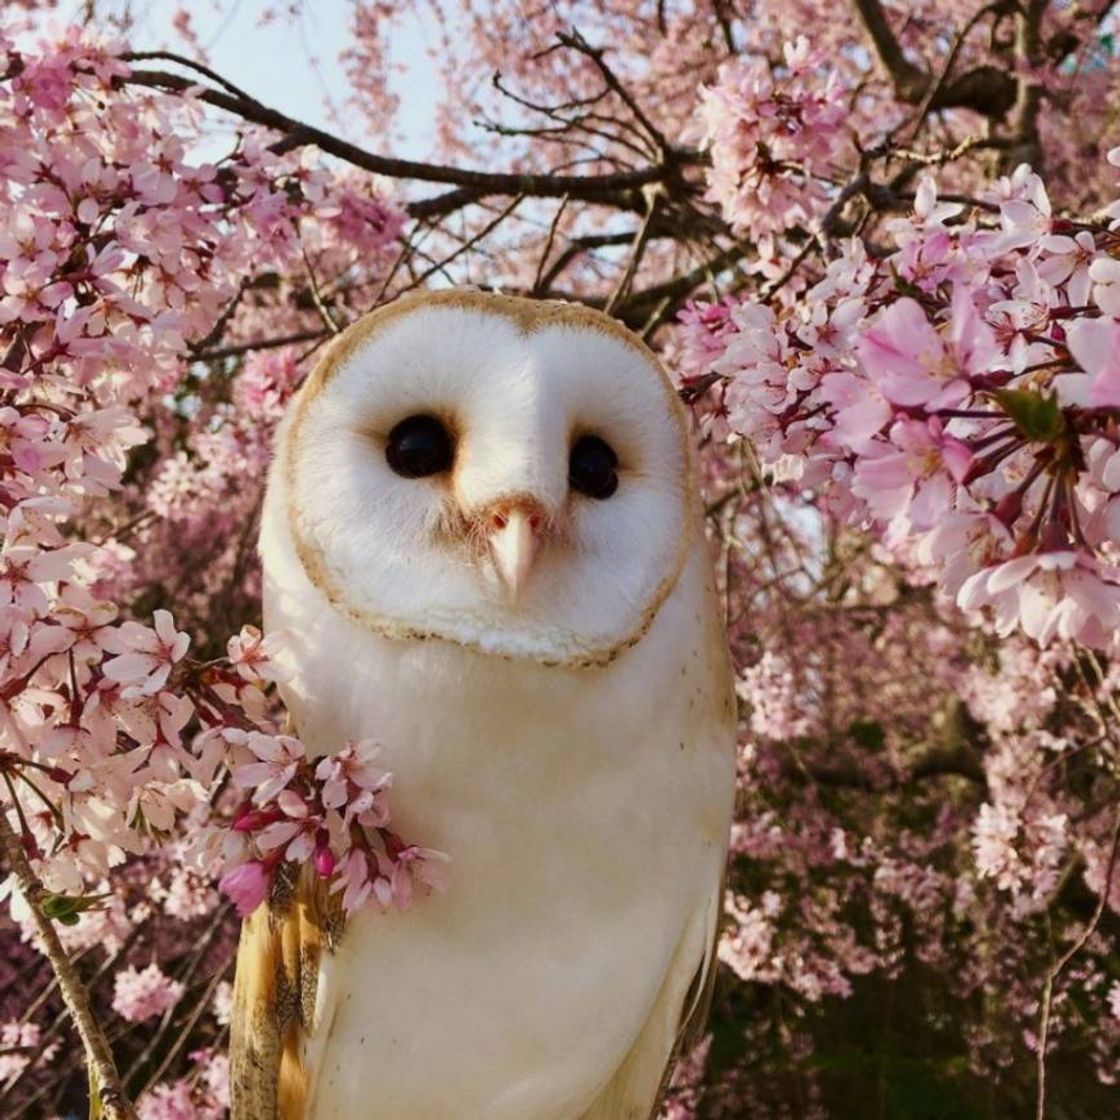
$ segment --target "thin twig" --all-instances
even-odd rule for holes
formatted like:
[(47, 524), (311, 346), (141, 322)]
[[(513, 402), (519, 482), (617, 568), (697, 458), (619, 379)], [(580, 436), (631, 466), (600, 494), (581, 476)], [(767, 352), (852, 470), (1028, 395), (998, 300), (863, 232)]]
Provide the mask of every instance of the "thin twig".
[(221, 86), (234, 96), (257, 104), (261, 103), (250, 94), (209, 67), (198, 61), (176, 53), (164, 50), (124, 52), (120, 57), (126, 62), (149, 61), (168, 61), (195, 71)]
[(313, 267), (307, 254), (306, 247), (301, 240), (301, 255), (306, 268), (313, 303), (320, 317), (331, 334), (339, 334), (341, 329), (323, 299)]
[(920, 131), (929, 109), (945, 87), (950, 77), (954, 66), (966, 39), (982, 18), (989, 14), (1005, 8), (1005, 0), (995, 0), (977, 11), (965, 24), (954, 40), (939, 73), (936, 78), (929, 86), (919, 105), (913, 122), (906, 135), (905, 142), (912, 143)]
[(518, 195), (506, 206), (485, 226), (448, 256), (434, 264), (418, 276), (398, 294), (409, 291), (420, 286), (435, 273), (442, 270), (454, 260), (477, 245), (515, 210), (524, 200), (524, 195)]
[(651, 189), (649, 193), (647, 213), (634, 239), (633, 244), (624, 272), (604, 308), (605, 313), (613, 314), (615, 307), (629, 295), (636, 271), (645, 253), (651, 229), (661, 196), (659, 192)]
[(326, 336), (329, 332), (321, 329), (315, 329), (296, 332), (288, 335), (245, 342), (191, 354), (191, 361), (205, 362), (244, 355), (254, 351), (278, 348), (303, 342), (316, 341)]
[(671, 145), (664, 133), (652, 122), (606, 61), (604, 49), (592, 46), (576, 28), (569, 33), (561, 33), (558, 37), (560, 43), (584, 55), (592, 61), (609, 87), (623, 101), (654, 143), (664, 159), (671, 151)]
[(1109, 900), (1120, 841), (1120, 808), (1117, 808), (1113, 822), (1108, 860), (1104, 879), (1093, 915), (1079, 937), (1059, 959), (1047, 974), (1044, 984), (1041, 1009), (1036, 1061), (1037, 1079), (1036, 1120), (1045, 1120), (1046, 1094), (1046, 1055), (1051, 1019), (1054, 984), (1061, 973), (1075, 956), (1082, 950), (1098, 926)]
[(542, 285), (542, 277), (551, 252), (560, 222), (569, 202), (569, 196), (565, 195), (561, 200), (550, 223), (543, 251), (540, 256), (531, 291), (532, 296), (540, 295), (545, 289)]

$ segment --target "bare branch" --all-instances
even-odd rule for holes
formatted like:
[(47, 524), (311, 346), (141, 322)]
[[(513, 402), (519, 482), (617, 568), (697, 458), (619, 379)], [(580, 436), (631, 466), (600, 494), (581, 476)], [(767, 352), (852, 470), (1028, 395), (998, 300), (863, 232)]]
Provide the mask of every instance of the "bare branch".
[(735, 42), (731, 18), (731, 13), (727, 10), (728, 6), (724, 0), (713, 0), (713, 10), (723, 36), (725, 46), (729, 55), (735, 55), (737, 51), (737, 46)]
[(540, 257), (533, 285), (531, 291), (533, 295), (540, 295), (546, 288), (542, 284), (542, 279), (547, 262), (551, 253), (556, 233), (563, 215), (568, 205), (569, 200), (568, 196), (564, 196), (556, 210), (550, 223), (544, 247)]
[(671, 152), (671, 145), (665, 135), (648, 117), (635, 99), (625, 87), (605, 59), (605, 51), (601, 48), (593, 47), (577, 29), (569, 33), (561, 33), (558, 37), (560, 43), (573, 49), (589, 58), (599, 71), (607, 85), (625, 104), (648, 135), (664, 158)]
[[(907, 59), (891, 28), (880, 0), (852, 0), (872, 44), (881, 68), (894, 87), (897, 96), (907, 103), (924, 106), (923, 111), (963, 107), (970, 108), (992, 119), (1003, 118), (1016, 100), (1017, 82), (1005, 70), (993, 65), (977, 66), (954, 81), (942, 84), (927, 98), (933, 80), (928, 72)], [(990, 11), (1004, 11), (1006, 4), (987, 5), (980, 14)]]
[(296, 332), (287, 335), (235, 344), (208, 350), (200, 350), (191, 354), (191, 360), (205, 362), (240, 356), (254, 351), (272, 349), (310, 341), (318, 341), (330, 334), (327, 330), (314, 329)]
[(401, 290), (401, 294), (420, 286), (434, 274), (443, 270), (450, 263), (482, 242), (488, 235), (511, 215), (524, 199), (524, 195), (518, 195), (508, 204), (488, 223), (445, 258), (434, 263), (425, 271), (413, 279), (411, 283)]
[(1002, 11), (1006, 6), (1005, 0), (995, 0), (977, 11), (965, 24), (956, 36), (941, 68), (935, 80), (929, 83), (910, 128), (906, 135), (907, 142), (912, 142), (920, 130), (927, 114), (932, 106), (948, 85), (955, 63), (966, 40), (974, 28), (986, 15)]
[(853, 0), (855, 8), (874, 46), (876, 57), (900, 97), (907, 101), (920, 101), (929, 83), (929, 76), (920, 68), (907, 59), (890, 26), (880, 0)]
[(657, 192), (650, 192), (648, 212), (635, 237), (626, 267), (623, 274), (604, 308), (607, 314), (612, 314), (615, 308), (629, 294), (636, 271), (645, 253), (649, 240), (651, 229), (661, 195)]
[(1040, 83), (1034, 75), (1041, 61), (1042, 50), (1041, 33), (1041, 22), (1048, 0), (1029, 0), (1017, 10), (1015, 17), (1015, 56), (1017, 73), (1015, 102), (1013, 109), (1013, 126), (1014, 146), (1007, 154), (1003, 165), (1008, 171), (1022, 162), (1030, 163), (1037, 172), (1042, 172), (1043, 153), (1038, 128), (1038, 115), (1041, 108), (1043, 91)]
[(126, 62), (149, 61), (168, 61), (195, 71), (221, 86), (229, 93), (248, 102), (259, 103), (252, 95), (200, 62), (174, 52), (162, 50), (153, 50), (149, 51), (124, 52), (120, 57)]
[(656, 312), (661, 323), (700, 287), (713, 276), (723, 272), (741, 260), (754, 246), (753, 241), (739, 240), (689, 271), (662, 283), (637, 292), (619, 305), (615, 313), (630, 326), (647, 327), (651, 316)]
[(534, 290), (538, 295), (548, 292), (559, 275), (576, 259), (582, 255), (596, 249), (630, 244), (636, 235), (632, 232), (625, 231), (616, 233), (587, 235), (572, 239), (534, 285)]
[[(595, 201), (664, 180), (676, 169), (667, 165), (656, 165), (641, 169), (586, 176), (522, 173), (496, 173), (384, 156), (370, 152), (323, 130), (299, 121), (254, 100), (234, 95), (224, 90), (203, 87), (196, 92), (200, 100), (252, 122), (281, 132), (288, 147), (310, 144), (361, 169), (393, 178), (448, 184), (482, 193), (542, 197), (562, 197), (566, 194), (575, 199)], [(181, 93), (198, 86), (187, 78), (163, 71), (133, 71), (122, 83)], [(433, 205), (432, 199), (420, 203), (420, 211), (430, 215)], [(682, 152), (676, 158), (686, 163), (693, 154)], [(448, 197), (444, 195), (440, 205), (446, 206)]]

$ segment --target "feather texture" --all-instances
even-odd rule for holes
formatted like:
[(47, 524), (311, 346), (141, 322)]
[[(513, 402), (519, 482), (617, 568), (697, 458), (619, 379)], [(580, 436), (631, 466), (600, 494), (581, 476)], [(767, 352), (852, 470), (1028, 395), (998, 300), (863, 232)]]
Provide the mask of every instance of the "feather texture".
[(312, 1075), (309, 1058), (317, 1040), (323, 1042), (318, 1002), (320, 973), (324, 955), (334, 945), (341, 928), (340, 913), (320, 882), (306, 868), (294, 883), (281, 883), (271, 898), (243, 923), (238, 950), (231, 1030), (231, 1112), (233, 1120), (306, 1120)]

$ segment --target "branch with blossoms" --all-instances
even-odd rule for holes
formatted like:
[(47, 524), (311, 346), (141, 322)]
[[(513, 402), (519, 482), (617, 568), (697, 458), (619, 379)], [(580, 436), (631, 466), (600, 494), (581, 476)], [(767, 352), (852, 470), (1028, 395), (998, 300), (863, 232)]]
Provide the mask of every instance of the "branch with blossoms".
[(391, 827), (388, 797), (393, 775), (375, 765), (381, 746), (370, 740), (344, 745), (318, 757), (310, 756), (298, 737), (261, 731), (268, 722), (261, 690), (284, 676), (271, 657), (282, 638), (265, 638), (251, 625), (228, 641), (228, 661), (189, 668), (178, 687), (193, 700), (203, 730), (194, 740), (195, 774), (208, 789), (216, 786), (216, 765), (228, 772), (235, 790), (251, 791), (233, 809), (228, 822), (204, 832), (199, 840), (200, 856), (219, 854), (224, 871), (219, 886), (245, 918), (268, 898), (279, 883), (292, 881), (308, 862), (331, 894), (339, 894), (339, 911), (344, 921), (368, 903), (405, 910), (411, 905), (416, 883), (428, 890), (446, 889), (442, 868), (449, 858), (443, 853), (406, 842)]
[[(443, 854), (405, 842), (391, 829), (387, 799), (392, 775), (374, 766), (375, 746), (354, 743), (319, 761), (310, 760), (298, 739), (259, 730), (270, 722), (263, 689), (281, 675), (269, 658), (270, 644), (251, 626), (229, 641), (229, 659), (203, 664), (187, 659), (188, 636), (175, 630), (169, 613), (157, 611), (154, 630), (133, 621), (101, 628), (95, 653), (78, 664), (71, 649), (34, 666), (20, 682), (20, 693), (57, 684), (59, 665), (69, 671), (69, 707), (74, 713), (96, 710), (117, 742), (100, 746), (96, 763), (83, 753), (81, 722), (60, 738), (47, 766), (33, 753), (5, 757), (3, 774), (9, 795), (0, 836), (16, 876), (22, 902), (54, 969), (86, 1046), (107, 1115), (133, 1116), (106, 1042), (90, 1010), (90, 1000), (54, 931), (53, 920), (70, 924), (101, 908), (103, 895), (82, 890), (83, 877), (107, 868), (175, 831), (181, 820), (210, 811), (208, 789), (222, 789), (218, 770), (230, 771), (235, 788), (254, 790), (226, 824), (210, 824), (198, 837), (194, 859), (209, 870), (218, 857), (227, 868), (220, 885), (244, 916), (263, 903), (274, 881), (292, 877), (308, 860), (338, 900), (343, 920), (368, 902), (407, 909), (416, 884), (441, 890)], [(190, 748), (182, 737), (193, 717), (199, 722)]]
[[(1022, 1015), (1040, 1024), (1038, 1100), (1046, 1100), (1045, 1070), (1055, 1005), (1068, 1015), (1069, 991), (1054, 997), (1054, 978), (1080, 953), (1085, 974), (1093, 975), (1103, 951), (1092, 939), (1115, 894), (1114, 861), (1106, 838), (1116, 795), (1116, 673), (1101, 668), (1091, 648), (1113, 653), (1120, 598), (1110, 461), (1117, 451), (1115, 260), (1115, 205), (1085, 221), (1055, 216), (1040, 178), (1024, 168), (981, 193), (982, 208), (940, 200), (932, 177), (920, 182), (912, 215), (885, 223), (893, 248), (872, 256), (861, 241), (838, 243), (801, 292), (769, 302), (749, 298), (690, 309), (683, 318), (685, 366), (714, 420), (747, 441), (766, 482), (788, 500), (810, 493), (834, 524), (872, 533), (883, 556), (897, 557), (906, 583), (937, 586), (980, 630), (1006, 642), (1019, 633), (1056, 652), (1054, 665), (1084, 704), (1087, 727), (1066, 715), (1066, 737), (1050, 737), (1031, 712), (995, 707), (965, 691), (970, 720), (982, 712), (986, 733), (967, 750), (931, 755), (917, 727), (895, 761), (874, 758), (882, 730), (859, 719), (825, 728), (811, 716), (823, 668), (815, 657), (800, 670), (767, 651), (744, 673), (742, 691), (756, 742), (745, 763), (749, 774), (832, 801), (861, 789), (889, 798), (903, 774), (944, 783), (960, 774), (974, 787), (956, 796), (972, 806), (972, 853), (980, 884), (993, 884), (1012, 915), (1092, 913), (1087, 924), (1073, 932), (1064, 965), (1038, 967), (1039, 983)], [(745, 981), (785, 986), (814, 1001), (822, 983), (846, 992), (852, 980), (822, 977), (811, 964), (820, 944), (778, 947), (794, 917), (778, 893), (737, 899), (725, 959)], [(871, 859), (881, 884), (890, 859), (866, 838), (857, 854), (835, 833), (831, 854), (808, 832), (803, 859), (853, 868)], [(912, 907), (929, 905), (950, 881), (948, 874), (891, 888)], [(735, 851), (747, 862), (775, 859), (765, 830), (744, 826)], [(849, 978), (872, 966), (872, 958), (835, 943), (822, 956), (843, 961)], [(1075, 823), (1068, 810), (1079, 802), (1061, 789), (1072, 773), (1096, 792)], [(807, 975), (774, 972), (771, 962), (796, 954), (807, 962)], [(1009, 775), (1029, 757), (1031, 778), (1024, 792)], [(1088, 900), (1069, 889), (1080, 872), (1091, 886)], [(885, 602), (897, 621), (904, 615), (896, 590)], [(1055, 752), (1043, 766), (1038, 750)]]
[(109, 1045), (95, 1015), (89, 995), (59, 938), (52, 921), (51, 910), (57, 911), (57, 896), (48, 896), (34, 872), (24, 849), (25, 839), (13, 831), (4, 814), (0, 812), (0, 845), (10, 866), (23, 901), (30, 911), (42, 948), (54, 971), (68, 1009), (79, 1034), (90, 1073), (91, 1094), (96, 1094), (90, 1108), (110, 1120), (137, 1120), (135, 1109), (125, 1092)]
[[(894, 86), (900, 100), (923, 106), (923, 111), (951, 108), (968, 108), (993, 118), (1002, 118), (1011, 107), (1016, 97), (1016, 83), (1009, 73), (991, 65), (981, 65), (957, 77), (951, 82), (947, 81), (949, 66), (937, 80), (907, 58), (890, 26), (890, 22), (879, 0), (853, 0), (853, 7), (867, 31), (879, 62)], [(991, 14), (997, 21), (1011, 13), (1014, 6), (1000, 1), (982, 6), (966, 25), (968, 31), (984, 16)]]
[(373, 900), (381, 907), (409, 908), (416, 882), (430, 889), (445, 889), (442, 867), (446, 854), (405, 842), (390, 826), (387, 794), (393, 778), (374, 764), (380, 748), (371, 741), (351, 743), (317, 760), (308, 758), (301, 742), (289, 736), (267, 736), (255, 731), (240, 735), (227, 729), (221, 733), (231, 755), (234, 787), (254, 791), (236, 808), (225, 844), (224, 861), (229, 868), (219, 884), (245, 918), (272, 894), (279, 882), (290, 882), (307, 862), (332, 894), (338, 894), (343, 920)]
[[(208, 89), (175, 74), (157, 71), (130, 71), (124, 80), (131, 84), (180, 93), (189, 91), (205, 102), (282, 134), (278, 146), (283, 152), (309, 143), (366, 171), (401, 179), (458, 185), (471, 193), (454, 195), (455, 206), (490, 195), (526, 194), (542, 197), (560, 197), (565, 195), (587, 201), (606, 200), (657, 182), (667, 176), (667, 169), (658, 166), (594, 176), (500, 173), (399, 159), (368, 152), (316, 127), (302, 123), (241, 94)], [(420, 201), (408, 208), (414, 217), (428, 217), (451, 210), (452, 199), (448, 195)]]
[(1053, 220), (1042, 181), (1025, 168), (988, 194), (1002, 219), (998, 227), (965, 215), (962, 204), (938, 202), (933, 179), (923, 179), (912, 216), (889, 223), (899, 248), (877, 260), (869, 258), (860, 242), (848, 242), (808, 294), (813, 312), (745, 301), (727, 316), (693, 313), (686, 321), (709, 335), (706, 365), (693, 376), (724, 380), (722, 400), (732, 426), (750, 439), (766, 467), (795, 462), (804, 486), (832, 485), (839, 507), (853, 520), (870, 520), (895, 544), (909, 543), (965, 611), (990, 611), (1000, 634), (1019, 627), (1045, 645), (1053, 636), (1106, 646), (1120, 622), (1120, 574), (1112, 548), (1116, 409), (1120, 408), (1115, 261), (1120, 236), (1104, 224)]

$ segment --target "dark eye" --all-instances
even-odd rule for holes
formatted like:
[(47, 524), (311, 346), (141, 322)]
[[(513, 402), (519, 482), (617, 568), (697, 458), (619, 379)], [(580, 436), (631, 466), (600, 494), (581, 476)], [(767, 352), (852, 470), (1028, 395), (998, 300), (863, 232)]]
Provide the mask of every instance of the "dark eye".
[(569, 481), (572, 488), (592, 498), (602, 500), (611, 497), (617, 489), (619, 480), (617, 475), (618, 457), (610, 445), (597, 436), (587, 435), (579, 438), (571, 448), (569, 464)]
[(404, 478), (420, 478), (444, 472), (450, 469), (454, 460), (454, 448), (450, 434), (439, 420), (429, 415), (415, 415), (402, 420), (390, 432), (386, 448), (386, 459), (392, 470)]

